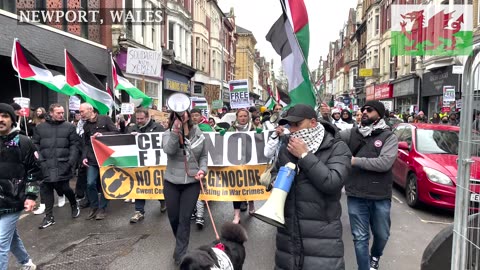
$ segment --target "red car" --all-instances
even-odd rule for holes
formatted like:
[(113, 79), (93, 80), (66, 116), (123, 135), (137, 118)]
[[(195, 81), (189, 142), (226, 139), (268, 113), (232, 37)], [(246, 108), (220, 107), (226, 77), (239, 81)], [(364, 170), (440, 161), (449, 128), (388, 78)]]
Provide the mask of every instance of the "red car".
[[(393, 167), (394, 182), (405, 189), (406, 199), (409, 206), (415, 207), (422, 203), (442, 208), (450, 209), (454, 209), (455, 205), (455, 201), (457, 166), (457, 158), (459, 147), (459, 134), (460, 128), (456, 126), (433, 124), (409, 124), (403, 123), (396, 126), (393, 131), (397, 135), (399, 143), (398, 155)], [(478, 155), (480, 152), (480, 148), (478, 147), (472, 151), (472, 158), (475, 162), (471, 166), (471, 201), (477, 205), (480, 200), (480, 159)]]

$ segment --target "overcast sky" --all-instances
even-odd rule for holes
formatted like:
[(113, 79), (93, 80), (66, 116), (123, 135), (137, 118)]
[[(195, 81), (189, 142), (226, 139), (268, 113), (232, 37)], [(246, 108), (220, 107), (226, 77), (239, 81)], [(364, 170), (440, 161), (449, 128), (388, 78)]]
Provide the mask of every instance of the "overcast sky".
[[(349, 8), (355, 8), (358, 0), (338, 0), (334, 1), (316, 0), (304, 0), (309, 17), (310, 35), (310, 55), (308, 60), (310, 69), (314, 69), (318, 67), (318, 63), (321, 55), (325, 58), (328, 52), (328, 46), (329, 42), (338, 39), (340, 29), (347, 20)], [(273, 57), (275, 64), (275, 71), (281, 66), (280, 58), (273, 49), (271, 44), (264, 38), (273, 24), (279, 17), (282, 11), (279, 0), (218, 0), (220, 6), (224, 12), (228, 12), (233, 6), (236, 17), (236, 24), (253, 32), (257, 42), (256, 48), (266, 57), (269, 62)]]

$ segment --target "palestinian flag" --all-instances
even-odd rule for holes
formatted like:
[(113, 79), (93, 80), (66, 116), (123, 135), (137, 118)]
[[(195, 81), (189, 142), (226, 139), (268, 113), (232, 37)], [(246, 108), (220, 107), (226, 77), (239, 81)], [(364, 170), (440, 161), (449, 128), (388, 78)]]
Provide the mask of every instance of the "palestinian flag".
[(465, 55), (469, 55), (472, 53), (473, 35), (473, 6), (468, 4), (462, 5), (432, 5), (392, 5), (391, 14), (392, 25), (391, 26), (391, 56), (408, 55), (413, 56), (436, 55), (442, 56)]
[(12, 65), (14, 69), (18, 74), (21, 79), (35, 81), (56, 92), (70, 96), (75, 94), (75, 90), (67, 84), (63, 75), (53, 76), (52, 72), (34, 55), (19, 43), (18, 39), (15, 39), (13, 44), (11, 60), (12, 60)]
[(270, 96), (264, 105), (266, 107), (267, 107), (268, 110), (273, 111), (274, 107), (275, 107), (276, 103), (273, 97), (271, 96)]
[(316, 103), (316, 99), (314, 94), (312, 85), (309, 78), (308, 60), (309, 48), (309, 37), (308, 14), (303, 0), (280, 0), (283, 8), (283, 13), (280, 17), (274, 24), (267, 35), (266, 38), (272, 45), (275, 50), (281, 57), (283, 68), (288, 80), (288, 90), (291, 101), (290, 106), (301, 103), (315, 107)]
[(99, 81), (97, 77), (93, 74), (82, 64), (69, 53), (65, 49), (65, 70), (66, 82), (71, 86), (75, 88), (77, 93), (87, 102), (99, 111), (100, 114), (107, 114), (114, 103), (112, 98), (106, 91), (103, 84)]
[(148, 96), (139, 89), (137, 88), (132, 84), (124, 77), (122, 72), (120, 68), (116, 62), (113, 58), (111, 58), (112, 62), (112, 76), (114, 84), (114, 88), (118, 90), (123, 90), (127, 92), (129, 96), (133, 98), (134, 99), (142, 99), (142, 101), (141, 105), (144, 107), (149, 107), (152, 102), (152, 98)]
[(135, 139), (135, 135), (118, 135), (114, 136), (98, 136), (92, 139), (92, 144), (99, 166), (103, 167), (112, 165), (118, 167), (138, 167), (138, 148)]

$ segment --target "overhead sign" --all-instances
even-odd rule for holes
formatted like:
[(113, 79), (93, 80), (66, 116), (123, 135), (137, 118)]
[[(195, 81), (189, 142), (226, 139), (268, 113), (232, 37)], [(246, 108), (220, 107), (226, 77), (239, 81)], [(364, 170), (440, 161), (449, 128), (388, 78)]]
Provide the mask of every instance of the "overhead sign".
[(230, 99), (230, 105), (232, 109), (245, 108), (250, 107), (250, 100), (249, 91), (248, 80), (244, 79), (245, 80), (239, 80), (229, 81)]
[(189, 93), (189, 85), (186, 83), (178, 81), (168, 78), (164, 78), (164, 88), (168, 90), (186, 93)]
[(365, 86), (365, 79), (363, 78), (356, 78), (354, 81), (354, 87), (356, 88), (360, 88)]
[(372, 77), (373, 75), (373, 69), (360, 69), (359, 72), (359, 76), (362, 77)]
[(463, 74), (463, 66), (459, 65), (456, 65), (452, 66), (452, 74)]
[(161, 77), (162, 56), (162, 52), (160, 51), (147, 50), (129, 47), (128, 48), (127, 55), (126, 72), (130, 74), (134, 74), (155, 77)]

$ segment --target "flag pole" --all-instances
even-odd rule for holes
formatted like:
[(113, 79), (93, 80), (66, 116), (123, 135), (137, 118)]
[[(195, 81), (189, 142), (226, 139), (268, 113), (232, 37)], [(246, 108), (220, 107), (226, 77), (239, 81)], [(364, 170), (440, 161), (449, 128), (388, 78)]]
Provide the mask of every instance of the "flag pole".
[[(308, 66), (308, 62), (304, 54), (303, 50), (300, 50), (301, 52), (302, 57), (307, 67), (309, 78), (310, 82), (311, 82), (311, 78), (313, 77)], [(294, 31), (293, 26), (290, 21), (289, 21), (294, 38), (296, 43), (299, 48), (301, 48), (298, 40), (296, 36)], [(311, 83), (313, 87), (315, 91), (312, 91), (316, 99), (317, 97), (316, 91), (317, 92), (318, 92), (318, 88), (317, 90), (315, 83)], [(286, 14), (286, 8), (284, 0), (280, 0), (284, 14)], [(321, 105), (322, 100), (320, 98), (319, 102)]]
[[(19, 89), (20, 91), (20, 96), (22, 100), (23, 98), (23, 93), (22, 88), (20, 75), (18, 63), (17, 51), (16, 44), (18, 40), (18, 38), (15, 38), (14, 40), (15, 56), (15, 60), (17, 68)], [(29, 136), (28, 133), (27, 123), (26, 118), (25, 116), (21, 116), (19, 117), (23, 118), (24, 123), (25, 127), (25, 132), (26, 136)]]
[(116, 122), (116, 117), (115, 98), (115, 89), (113, 81), (114, 81), (113, 75), (112, 71), (114, 67), (112, 51), (108, 49), (108, 51), (110, 59), (109, 64), (108, 66), (110, 67), (109, 76), (107, 76), (106, 89), (105, 89), (107, 92), (108, 94), (109, 84), (110, 82), (112, 86), (112, 88), (110, 88), (111, 92), (111, 96), (113, 101), (112, 115)]

